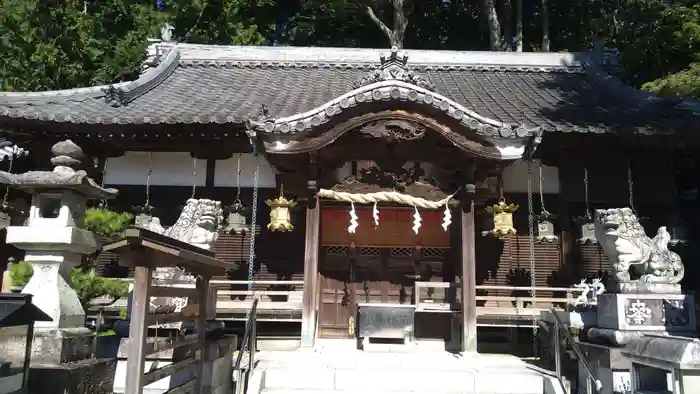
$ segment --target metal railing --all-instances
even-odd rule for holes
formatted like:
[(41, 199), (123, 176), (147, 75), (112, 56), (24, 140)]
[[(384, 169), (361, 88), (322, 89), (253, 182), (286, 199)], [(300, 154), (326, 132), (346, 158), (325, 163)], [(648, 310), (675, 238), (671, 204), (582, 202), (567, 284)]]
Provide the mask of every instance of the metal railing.
[[(236, 394), (246, 394), (249, 380), (254, 368), (257, 339), (257, 308), (259, 299), (255, 298), (253, 302), (246, 326), (241, 346), (232, 369), (236, 375)], [(247, 349), (249, 354), (247, 367), (241, 368), (241, 361)]]
[[(566, 341), (572, 349), (577, 360), (584, 366), (586, 373), (586, 394), (599, 393), (602, 388), (602, 382), (596, 377), (591, 365), (574, 340), (567, 326), (563, 323), (556, 310), (552, 307), (551, 313), (555, 320), (554, 328), (553, 332), (555, 367), (556, 376), (561, 380), (562, 374), (561, 349), (560, 342), (560, 336), (563, 332)], [(593, 389), (595, 386), (595, 392)]]

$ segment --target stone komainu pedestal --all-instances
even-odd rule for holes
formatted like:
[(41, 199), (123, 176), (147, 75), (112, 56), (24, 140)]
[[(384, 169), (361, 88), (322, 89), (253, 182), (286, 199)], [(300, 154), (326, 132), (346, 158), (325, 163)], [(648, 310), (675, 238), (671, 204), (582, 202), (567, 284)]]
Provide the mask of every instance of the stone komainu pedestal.
[(619, 209), (600, 209), (595, 212), (595, 233), (610, 262), (613, 282), (606, 287), (613, 292), (598, 296), (597, 313), (597, 326), (588, 330), (587, 335), (591, 341), (618, 346), (623, 346), (631, 340), (649, 332), (664, 333), (695, 336), (696, 320), (693, 296), (682, 293), (679, 283), (684, 274), (684, 266), (679, 256), (667, 248), (671, 238), (665, 227), (660, 227), (655, 237), (651, 238), (647, 236), (634, 211), (628, 208)]
[(695, 303), (692, 295), (682, 293), (679, 283), (684, 274), (684, 267), (679, 256), (668, 248), (671, 237), (665, 227), (660, 227), (653, 239), (647, 236), (634, 211), (628, 208), (595, 210), (595, 237), (600, 243), (610, 263), (612, 282), (605, 285), (610, 292), (598, 296), (596, 317), (594, 327), (584, 327), (585, 337), (578, 346), (591, 362), (597, 377), (603, 384), (602, 394), (627, 393), (632, 385), (631, 363), (626, 354), (627, 350), (649, 335), (695, 337), (696, 324)]
[[(94, 234), (83, 228), (86, 202), (90, 199), (106, 199), (116, 197), (117, 191), (113, 189), (103, 189), (87, 176), (87, 172), (77, 169), (83, 157), (83, 150), (68, 139), (53, 146), (51, 163), (56, 167), (51, 171), (32, 171), (22, 174), (0, 173), (0, 183), (31, 193), (32, 200), (28, 218), (24, 226), (11, 226), (7, 228), (6, 242), (25, 251), (25, 261), (33, 267), (33, 276), (22, 291), (33, 295), (33, 303), (53, 319), (49, 322), (36, 323), (32, 351), (32, 369), (30, 375), (30, 392), (53, 393), (98, 393), (111, 391), (111, 384), (102, 385), (104, 379), (112, 379), (116, 361), (87, 360), (91, 357), (92, 332), (84, 327), (85, 313), (76, 293), (68, 284), (71, 269), (79, 264), (83, 256), (97, 252), (99, 245)], [(10, 361), (16, 353), (17, 343), (25, 343), (20, 333), (6, 333), (0, 336), (0, 353)], [(87, 375), (93, 377), (94, 384), (82, 381)]]

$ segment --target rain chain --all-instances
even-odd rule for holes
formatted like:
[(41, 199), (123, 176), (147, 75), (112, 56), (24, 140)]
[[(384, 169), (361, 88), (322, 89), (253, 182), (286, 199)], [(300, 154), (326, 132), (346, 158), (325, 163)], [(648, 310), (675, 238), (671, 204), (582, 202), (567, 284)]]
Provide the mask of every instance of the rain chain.
[[(534, 307), (536, 296), (535, 254), (534, 240), (535, 235), (534, 230), (534, 212), (532, 192), (532, 161), (528, 161), (528, 183), (527, 187), (528, 193), (528, 220), (529, 240), (528, 245), (529, 249), (530, 269), (531, 274), (530, 277), (530, 286), (531, 284), (530, 295), (532, 304)], [(535, 324), (532, 329), (533, 337), (533, 351), (536, 356), (538, 352), (537, 340), (538, 332), (538, 326)], [(541, 178), (540, 179), (540, 191), (541, 189)], [(540, 167), (540, 177), (541, 177), (541, 165)]]
[[(260, 162), (256, 155), (256, 169), (253, 178), (253, 195), (252, 202), (250, 242), (248, 260), (248, 293), (252, 292), (253, 284), (255, 252), (256, 228), (258, 201), (258, 188), (260, 168)], [(251, 310), (249, 309), (246, 315), (246, 330), (250, 321), (250, 316)], [(239, 167), (239, 173), (240, 171), (240, 165)]]

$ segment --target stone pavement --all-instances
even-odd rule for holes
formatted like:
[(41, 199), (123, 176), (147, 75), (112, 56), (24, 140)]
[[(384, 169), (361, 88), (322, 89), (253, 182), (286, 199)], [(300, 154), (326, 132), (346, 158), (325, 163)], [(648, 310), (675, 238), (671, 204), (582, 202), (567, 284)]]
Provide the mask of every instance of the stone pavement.
[(327, 394), (422, 393), (537, 394), (545, 394), (546, 378), (530, 369), (525, 362), (511, 355), (452, 354), (434, 346), (420, 344), (413, 346), (408, 350), (402, 346), (376, 345), (365, 351), (356, 350), (354, 341), (327, 341), (319, 341), (315, 349), (291, 351), (262, 351), (257, 356), (257, 367), (250, 381), (248, 394)]

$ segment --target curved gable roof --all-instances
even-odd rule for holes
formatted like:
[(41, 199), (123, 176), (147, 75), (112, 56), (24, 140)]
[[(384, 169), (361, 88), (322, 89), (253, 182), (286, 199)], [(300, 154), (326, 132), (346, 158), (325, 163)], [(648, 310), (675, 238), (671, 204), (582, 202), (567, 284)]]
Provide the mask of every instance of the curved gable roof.
[[(222, 123), (243, 124), (246, 120), (257, 117), (261, 106), (267, 107), (269, 118), (276, 119), (296, 116), (324, 106), (357, 88), (356, 84), (379, 66), (379, 54), (386, 51), (372, 49), (218, 46), (158, 43), (151, 47), (152, 56), (147, 63), (156, 63), (136, 81), (109, 86), (36, 93), (0, 93), (0, 124), (11, 125), (18, 121), (35, 121), (97, 124)], [(588, 56), (564, 53), (515, 53), (406, 50), (409, 60), (406, 67), (427, 81), (436, 94), (490, 121), (515, 127), (538, 128), (547, 131), (600, 133), (619, 130), (646, 134), (698, 128), (698, 117), (675, 101), (656, 97), (627, 87), (597, 68), (588, 66)]]

